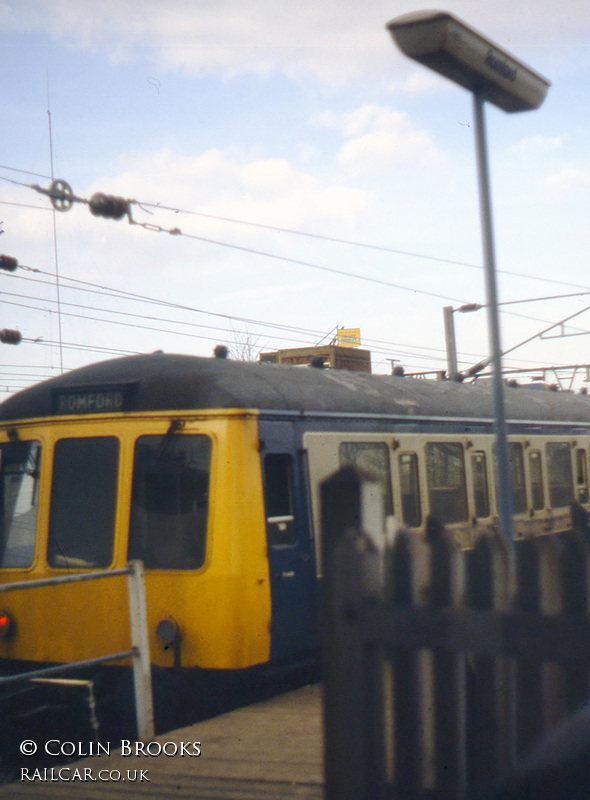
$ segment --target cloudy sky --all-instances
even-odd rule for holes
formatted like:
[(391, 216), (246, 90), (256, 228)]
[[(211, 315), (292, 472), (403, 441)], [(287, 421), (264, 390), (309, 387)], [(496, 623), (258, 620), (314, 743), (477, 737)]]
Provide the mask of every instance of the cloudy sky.
[[(402, 56), (384, 27), (391, 18), (424, 6), (416, 0), (250, 0), (6, 0), (0, 0), (2, 123), (0, 130), (0, 252), (16, 258), (23, 269), (0, 273), (1, 328), (19, 328), (25, 340), (17, 347), (1, 344), (0, 396), (59, 371), (119, 354), (157, 350), (207, 355), (221, 341), (237, 356), (328, 341), (337, 327), (360, 327), (364, 345), (372, 350), (374, 371), (389, 373), (393, 359), (410, 372), (445, 368), (443, 307), (485, 302), (471, 98), (468, 93)], [(552, 82), (546, 101), (540, 110), (513, 115), (486, 107), (502, 329), (506, 368), (527, 368), (590, 362), (589, 354), (590, 298), (588, 202), (590, 198), (590, 14), (586, 0), (477, 0), (449, 0), (444, 7), (508, 49)], [(130, 217), (117, 221), (93, 217), (84, 201), (54, 213), (45, 194), (53, 179), (66, 181), (81, 201), (103, 191), (132, 200)], [(460, 366), (465, 369), (489, 354), (484, 308), (475, 314), (455, 315)], [(570, 316), (570, 321), (521, 347), (514, 346)], [(513, 301), (567, 295), (563, 298), (524, 303)]]

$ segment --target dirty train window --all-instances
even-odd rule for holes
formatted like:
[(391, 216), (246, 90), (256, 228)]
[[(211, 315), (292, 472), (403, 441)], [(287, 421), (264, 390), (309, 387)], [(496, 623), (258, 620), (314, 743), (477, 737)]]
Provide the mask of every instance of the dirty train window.
[(116, 437), (64, 438), (55, 443), (54, 456), (47, 555), (48, 562), (51, 566), (65, 568), (106, 567), (112, 562), (117, 485), (119, 443)]
[(454, 523), (466, 520), (468, 516), (464, 456), (463, 447), (460, 443), (450, 442), (435, 442), (427, 444), (426, 449), (428, 485), (430, 505), (430, 514), (443, 523)]
[(386, 516), (393, 515), (392, 485), (390, 472), (389, 451), (388, 445), (383, 442), (342, 442), (339, 449), (340, 465), (352, 464), (361, 470), (368, 473), (378, 480), (382, 488), (384, 504), (384, 512)]
[(265, 456), (264, 463), (264, 486), (266, 517), (267, 538), (271, 547), (278, 547), (294, 545), (297, 540), (294, 516), (294, 483), (292, 458), (289, 454), (277, 453), (270, 453)]
[(560, 507), (567, 506), (574, 500), (571, 450), (568, 442), (553, 442), (546, 445), (547, 463), (550, 500), (551, 507)]
[(211, 453), (211, 440), (205, 435), (169, 435), (145, 435), (136, 441), (129, 534), (128, 558), (142, 560), (146, 569), (196, 569), (203, 565), (205, 558)]
[(541, 456), (541, 451), (532, 449), (529, 453), (529, 465), (531, 489), (532, 506), (533, 510), (540, 510), (544, 508), (545, 504), (543, 482), (543, 468)]
[(404, 523), (410, 527), (419, 527), (421, 524), (421, 513), (417, 454), (413, 453), (402, 453), (399, 457), (400, 488), (402, 503), (402, 518)]
[(37, 441), (17, 441), (0, 444), (0, 567), (27, 567), (32, 563), (34, 554), (38, 504), (38, 484), (41, 447)]

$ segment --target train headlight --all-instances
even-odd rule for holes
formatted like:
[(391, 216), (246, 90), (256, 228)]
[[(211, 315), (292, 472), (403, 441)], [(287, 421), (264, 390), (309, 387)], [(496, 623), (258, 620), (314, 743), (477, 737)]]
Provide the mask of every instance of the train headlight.
[(13, 632), (15, 627), (13, 617), (6, 611), (0, 611), (0, 638), (6, 638), (10, 636)]

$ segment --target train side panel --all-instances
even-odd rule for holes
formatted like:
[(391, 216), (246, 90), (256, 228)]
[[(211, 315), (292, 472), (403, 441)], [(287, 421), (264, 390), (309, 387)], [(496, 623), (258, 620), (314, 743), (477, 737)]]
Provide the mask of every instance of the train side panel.
[[(319, 488), (322, 481), (345, 463), (352, 463), (373, 475), (382, 486), (385, 509), (392, 531), (400, 524), (425, 536), (428, 517), (434, 517), (452, 532), (459, 546), (471, 547), (480, 532), (498, 526), (496, 481), (494, 470), (494, 435), (482, 429), (464, 431), (459, 424), (455, 432), (442, 432), (442, 427), (425, 422), (422, 430), (411, 430), (399, 424), (377, 433), (373, 430), (307, 431), (302, 438), (308, 455), (314, 526), (319, 531)], [(574, 436), (565, 429), (560, 432), (549, 425), (545, 434), (539, 424), (531, 431), (514, 428), (509, 437), (509, 462), (511, 477), (514, 530), (516, 538), (565, 532), (571, 529), (571, 504), (575, 503), (590, 512), (588, 470), (590, 451), (590, 436), (579, 433)]]
[[(190, 419), (188, 415), (160, 416), (151, 415), (97, 419), (58, 420), (46, 425), (18, 425), (21, 442), (40, 441), (41, 453), (34, 493), (37, 520), (34, 556), (20, 555), (14, 545), (0, 569), (0, 581), (8, 582), (125, 565), (130, 557), (145, 557), (150, 644), (153, 664), (172, 667), (174, 652), (156, 637), (157, 623), (166, 618), (177, 625), (180, 636), (180, 666), (210, 669), (238, 669), (267, 661), (270, 653), (270, 595), (256, 415), (226, 413)], [(16, 621), (14, 636), (0, 640), (0, 659), (48, 663), (83, 659), (128, 647), (127, 601), (124, 579), (113, 580), (3, 594), (2, 606)], [(59, 482), (50, 467), (64, 461), (66, 473), (63, 483), (76, 482), (76, 471), (87, 467), (76, 462), (76, 452), (98, 443), (116, 453), (114, 475), (101, 474), (101, 483), (113, 485), (114, 538), (108, 556), (93, 545), (85, 549), (99, 553), (95, 563), (82, 559), (74, 544), (76, 530), (66, 531), (74, 522), (60, 519), (59, 506), (67, 500), (73, 517), (93, 509), (93, 499), (59, 498)], [(187, 535), (185, 519), (191, 521), (190, 508), (171, 509), (171, 503), (187, 505), (191, 490), (190, 458), (197, 457), (205, 442), (211, 459), (207, 486), (200, 490), (201, 516), (206, 515), (203, 552), (193, 564), (181, 562), (171, 551), (176, 539)], [(157, 534), (159, 522), (163, 526), (158, 545), (168, 551), (157, 555), (136, 537), (135, 551), (128, 542), (128, 532), (139, 526), (144, 537)], [(6, 478), (4, 501), (7, 505), (11, 481), (20, 486), (31, 479), (15, 469)], [(140, 452), (146, 465), (143, 470), (143, 495), (131, 476)], [(171, 467), (166, 475), (159, 465), (159, 447)], [(10, 500), (14, 509), (25, 501), (20, 497)], [(190, 443), (197, 442), (197, 456), (191, 457)], [(55, 518), (64, 528), (57, 534)], [(174, 534), (165, 540), (167, 529)]]

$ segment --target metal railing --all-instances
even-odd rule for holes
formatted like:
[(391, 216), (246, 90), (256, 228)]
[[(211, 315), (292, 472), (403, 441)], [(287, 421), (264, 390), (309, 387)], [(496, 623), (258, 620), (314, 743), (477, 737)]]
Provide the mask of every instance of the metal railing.
[(139, 740), (148, 741), (154, 737), (154, 720), (145, 590), (143, 565), (141, 561), (130, 561), (126, 568), (23, 581), (0, 585), (0, 593), (73, 583), (113, 578), (126, 575), (128, 596), (131, 647), (127, 650), (108, 654), (89, 659), (57, 665), (7, 676), (0, 676), (0, 686), (26, 681), (31, 679), (44, 678), (128, 658), (132, 658), (134, 683), (137, 732)]

